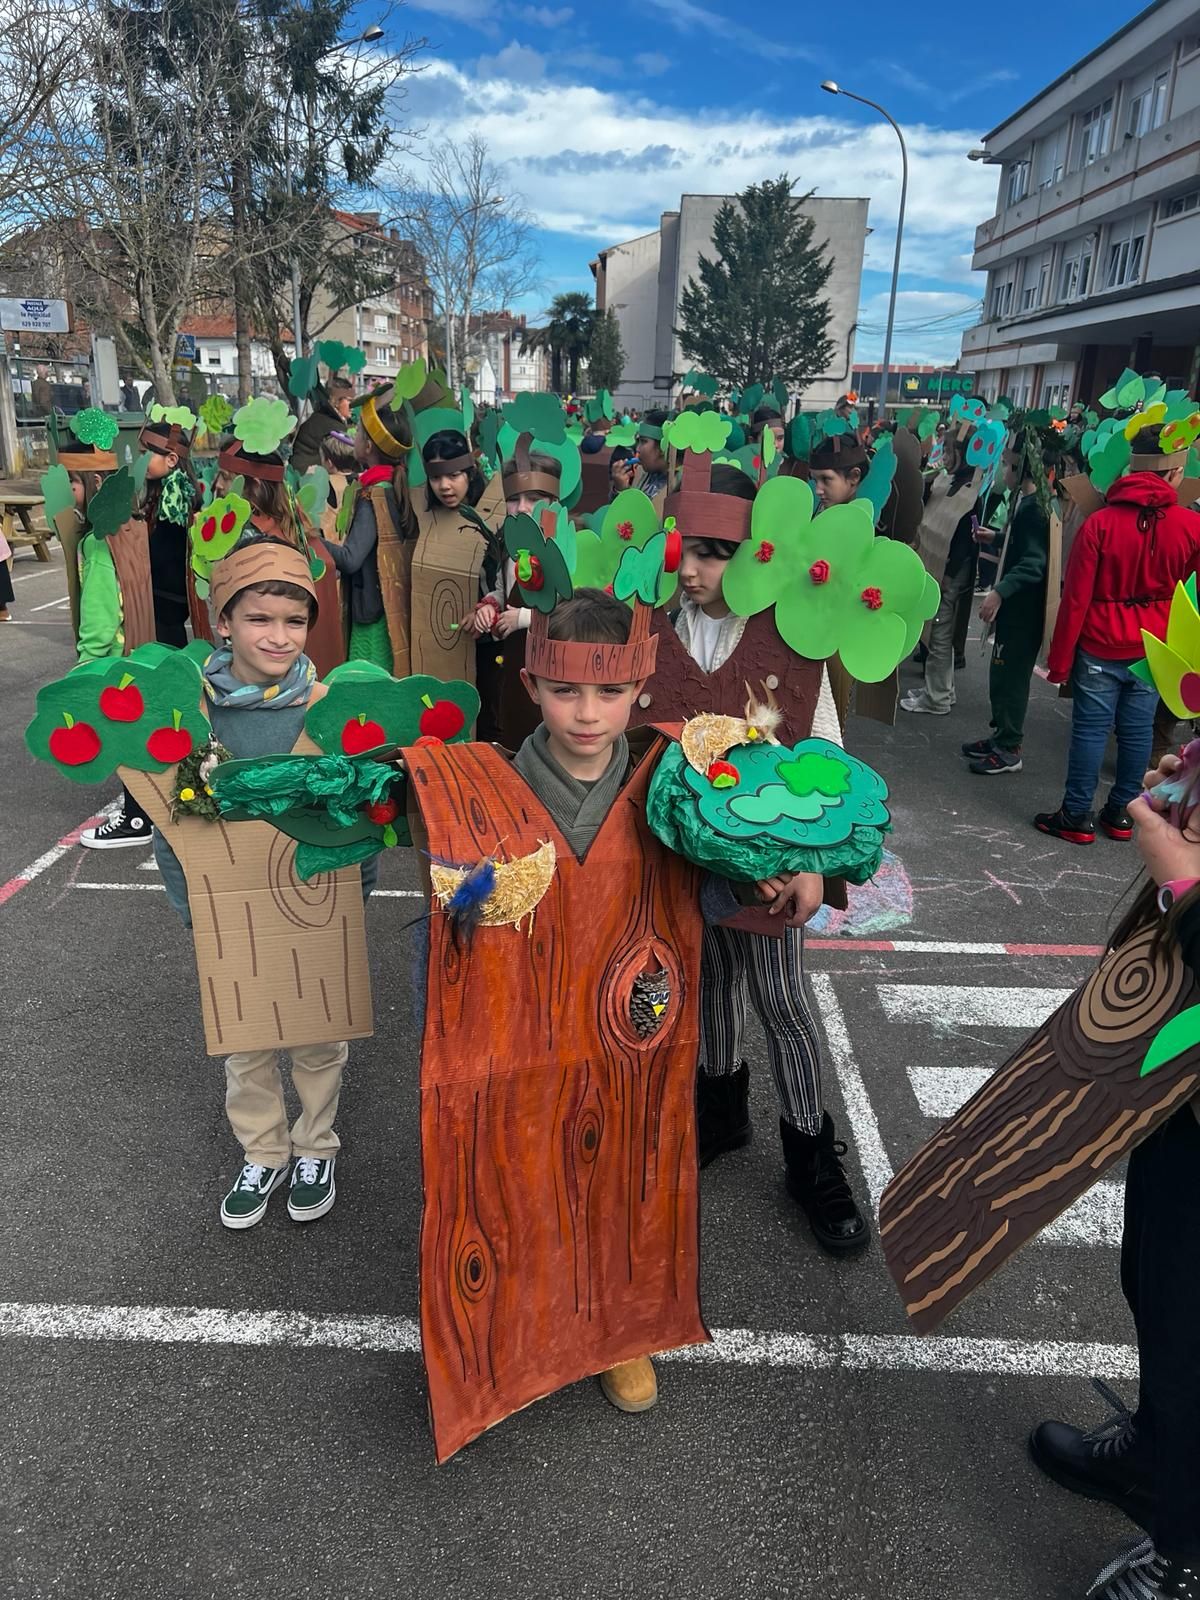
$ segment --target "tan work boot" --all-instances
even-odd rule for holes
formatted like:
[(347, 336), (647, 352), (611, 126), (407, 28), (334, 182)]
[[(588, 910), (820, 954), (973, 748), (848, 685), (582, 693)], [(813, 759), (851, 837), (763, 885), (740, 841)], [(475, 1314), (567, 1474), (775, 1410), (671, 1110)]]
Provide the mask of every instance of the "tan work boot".
[(627, 1413), (639, 1413), (653, 1408), (657, 1402), (657, 1381), (650, 1357), (644, 1356), (618, 1365), (600, 1374), (599, 1381), (606, 1399), (616, 1408)]

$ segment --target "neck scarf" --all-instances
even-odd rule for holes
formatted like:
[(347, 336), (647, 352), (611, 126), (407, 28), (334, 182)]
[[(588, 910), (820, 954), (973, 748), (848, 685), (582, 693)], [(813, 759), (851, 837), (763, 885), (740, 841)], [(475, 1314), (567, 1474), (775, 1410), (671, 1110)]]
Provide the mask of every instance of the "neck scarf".
[(235, 707), (239, 709), (274, 709), (305, 702), (316, 679), (316, 667), (303, 653), (293, 664), (283, 679), (268, 685), (248, 684), (235, 677), (232, 671), (233, 652), (229, 645), (215, 648), (205, 663), (203, 670), (204, 690), (210, 702), (217, 707)]
[(589, 783), (573, 778), (562, 768), (549, 751), (547, 729), (543, 723), (523, 743), (514, 760), (515, 767), (541, 801), (577, 857), (582, 860), (612, 808), (628, 774), (630, 759), (628, 742), (624, 733), (614, 743), (609, 764), (599, 779)]

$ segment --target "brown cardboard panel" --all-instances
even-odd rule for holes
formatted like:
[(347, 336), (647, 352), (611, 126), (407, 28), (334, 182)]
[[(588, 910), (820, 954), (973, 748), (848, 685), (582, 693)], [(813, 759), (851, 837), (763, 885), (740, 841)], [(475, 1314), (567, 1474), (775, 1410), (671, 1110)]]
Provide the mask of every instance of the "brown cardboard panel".
[(1200, 1089), (1200, 1045), (1142, 1078), (1139, 1070), (1151, 1038), (1168, 1019), (1200, 1000), (1200, 988), (1173, 940), (1156, 949), (1154, 923), (1147, 923), (1120, 947), (1108, 953), (1090, 978), (899, 1172), (881, 1197), (880, 1231), (885, 1260), (913, 1324), (922, 1333), (933, 1330), (980, 1285)]
[(979, 495), (980, 472), (976, 471), (972, 478), (953, 496), (948, 493), (953, 478), (944, 472), (934, 481), (921, 521), (916, 546), (928, 573), (940, 584), (943, 579), (951, 541), (960, 520), (974, 509)]
[(1048, 654), (1061, 602), (1063, 565), (1063, 523), (1055, 502), (1052, 507), (1049, 523), (1045, 610), (1041, 654), (1043, 662)]
[[(458, 625), (474, 610), (479, 598), (479, 573), (486, 547), (477, 528), (454, 511), (439, 508), (431, 512), (423, 506), (416, 511), (420, 532), (412, 558), (411, 579), (411, 672), (432, 675), (447, 680), (475, 681), (475, 636)], [(490, 526), (497, 526), (504, 513), (503, 486), (499, 473), (495, 474), (475, 510)]]
[(892, 438), (897, 465), (891, 493), (885, 508), (879, 531), (889, 537), (907, 544), (914, 544), (923, 520), (923, 499), (924, 481), (921, 468), (921, 444), (911, 432), (900, 430)]
[[(662, 744), (658, 742), (627, 783), (581, 864), (533, 793), (502, 753), (484, 744), (426, 747), (404, 751), (429, 850), (439, 859), (469, 864), (487, 855), (510, 862), (553, 840), (559, 853), (554, 879), (527, 928), (479, 928), (469, 941), (458, 941), (441, 911), (432, 915), (421, 1076), (421, 1128), (424, 1201), (421, 1236), (421, 1329), (436, 1453), (439, 1462), (514, 1411), (563, 1386), (637, 1356), (708, 1339), (698, 1300), (698, 1178), (694, 1094), (701, 934), (696, 870), (666, 851), (644, 825), (645, 789)], [(646, 971), (667, 971), (667, 1007), (655, 1033), (639, 1038), (630, 1015), (635, 980)]]
[(83, 520), (76, 509), (69, 507), (56, 514), (54, 526), (64, 552), (64, 569), (67, 583), (73, 634), (78, 638), (80, 622), (80, 579), (78, 550), (85, 531)]
[(1062, 479), (1062, 486), (1072, 501), (1079, 509), (1083, 518), (1102, 508), (1105, 503), (1103, 495), (1097, 490), (1088, 476), (1083, 473), (1077, 473)]
[[(188, 883), (206, 1048), (211, 1055), (366, 1037), (373, 1033), (373, 1014), (359, 868), (355, 867), (303, 881), (294, 873), (295, 842), (264, 822), (224, 823), (195, 818), (169, 818), (176, 769), (155, 776), (122, 768), (118, 774), (180, 859)], [(306, 739), (295, 748), (316, 751)]]
[(125, 654), (156, 639), (148, 533), (146, 521), (133, 517), (107, 538), (107, 544), (115, 567), (120, 590)]

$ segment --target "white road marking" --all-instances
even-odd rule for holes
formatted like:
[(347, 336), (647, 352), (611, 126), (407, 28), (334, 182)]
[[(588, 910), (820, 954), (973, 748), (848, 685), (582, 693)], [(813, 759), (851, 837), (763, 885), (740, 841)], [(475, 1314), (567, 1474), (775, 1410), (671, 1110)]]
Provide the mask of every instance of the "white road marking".
[(977, 1067), (910, 1066), (906, 1069), (922, 1115), (944, 1122), (953, 1116), (991, 1077), (993, 1069)]
[(1004, 955), (1008, 953), (1005, 944), (994, 942), (961, 942), (914, 939), (905, 940), (895, 939), (890, 942), (892, 950), (898, 952), (912, 952), (934, 954), (977, 954)]
[[(78, 890), (113, 891), (139, 891), (166, 892), (163, 884), (133, 881), (121, 882), (77, 881), (71, 886)], [(425, 898), (420, 890), (375, 889), (370, 898), (382, 897), (391, 898)]]
[(820, 1020), (839, 1081), (848, 1117), (847, 1135), (855, 1144), (873, 1208), (877, 1215), (881, 1195), (894, 1174), (884, 1145), (875, 1113), (853, 1050), (845, 1018), (830, 974), (809, 974), (809, 982), (816, 997)]
[(64, 596), (59, 599), (41, 604), (30, 608), (31, 614), (53, 608), (59, 608), (68, 604), (68, 597)]
[(13, 584), (51, 575), (58, 577), (61, 582), (62, 574), (62, 568), (56, 563), (38, 563), (38, 570), (25, 573), (12, 578)]
[[(907, 1334), (809, 1334), (730, 1328), (713, 1330), (713, 1343), (663, 1353), (661, 1360), (813, 1370), (948, 1372), (1026, 1377), (1105, 1376), (1131, 1378), (1137, 1375), (1137, 1351), (1130, 1345), (963, 1337), (923, 1337)], [(89, 1306), (76, 1304), (0, 1303), (0, 1336), (91, 1341), (260, 1347), (320, 1348), (414, 1354), (420, 1349), (419, 1324), (411, 1317), (353, 1316), (181, 1306)]]
[(881, 984), (876, 987), (888, 1021), (907, 1023), (927, 1023), (945, 1030), (954, 1027), (1006, 1027), (1028, 1029), (1036, 1028), (1076, 991), (1072, 988)]
[(122, 803), (120, 799), (114, 799), (19, 872), (6, 883), (0, 886), (0, 906), (8, 900), (26, 884), (34, 880), (77, 846), (80, 833), (87, 827), (100, 824), (116, 813)]

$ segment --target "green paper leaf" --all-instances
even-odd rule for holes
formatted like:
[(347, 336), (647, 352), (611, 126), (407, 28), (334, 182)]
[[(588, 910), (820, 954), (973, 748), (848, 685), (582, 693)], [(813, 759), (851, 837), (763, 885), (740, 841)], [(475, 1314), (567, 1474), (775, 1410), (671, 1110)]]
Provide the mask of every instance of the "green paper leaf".
[(726, 447), (731, 425), (729, 420), (714, 412), (696, 412), (688, 411), (663, 425), (662, 436), (664, 441), (679, 450), (687, 449), (696, 453), (715, 452)]
[(79, 441), (102, 450), (111, 450), (119, 434), (119, 424), (115, 418), (98, 407), (89, 407), (74, 414), (69, 420), (70, 430)]
[(773, 428), (764, 424), (759, 444), (759, 452), (763, 468), (768, 470), (778, 454)]
[(780, 378), (774, 378), (771, 387), (771, 393), (778, 408), (781, 419), (785, 414), (790, 401), (789, 391)]
[(790, 422), (788, 434), (788, 446), (790, 454), (794, 459), (802, 461), (808, 460), (811, 448), (811, 425), (809, 417), (805, 413), (800, 413)]
[[(603, 589), (613, 586), (620, 563), (630, 547), (641, 550), (661, 532), (659, 520), (652, 503), (641, 491), (630, 489), (621, 492), (611, 503), (594, 514), (593, 525), (576, 531), (576, 556), (571, 568), (574, 588), (593, 587)], [(663, 572), (656, 603), (662, 606), (677, 590), (677, 574)]]
[(121, 467), (118, 471), (107, 476), (88, 504), (86, 513), (89, 531), (99, 539), (105, 539), (120, 529), (130, 519), (133, 509), (134, 488), (133, 475), (128, 467)]
[(893, 442), (890, 435), (885, 435), (880, 441), (865, 477), (861, 480), (854, 498), (867, 501), (872, 506), (873, 522), (878, 523), (890, 494), (897, 466)]
[(528, 433), (539, 442), (539, 446), (562, 445), (566, 438), (566, 417), (561, 401), (554, 395), (525, 392), (518, 395), (515, 400), (501, 407), (505, 421), (515, 434)]
[(292, 359), (289, 366), (288, 393), (301, 401), (315, 388), (318, 378), (318, 358), (316, 352), (305, 357), (297, 356)]
[(355, 756), (377, 748), (402, 748), (413, 745), (422, 736), (439, 737), (447, 744), (470, 740), (481, 703), (475, 687), (459, 680), (445, 682), (424, 674), (398, 680), (381, 667), (362, 661), (351, 661), (334, 668), (324, 681), (330, 691), (311, 706), (305, 718), (305, 732), (326, 753)]
[(628, 545), (620, 562), (612, 584), (614, 597), (622, 601), (631, 601), (636, 598), (648, 605), (655, 605), (662, 577), (666, 546), (666, 534), (660, 531), (641, 549)]
[(74, 492), (67, 469), (60, 464), (55, 463), (40, 477), (40, 488), (44, 503), (46, 518), (49, 525), (53, 527), (56, 516), (65, 511), (75, 508)]
[[(547, 454), (560, 462), (561, 472), (558, 499), (569, 508), (573, 508), (580, 496), (582, 486), (580, 453), (577, 444), (568, 439), (564, 428), (562, 437), (559, 441), (549, 440), (540, 435), (535, 435), (530, 444), (531, 452)], [(510, 459), (514, 454), (519, 434), (505, 421), (498, 434), (499, 462)], [(506, 415), (509, 408), (504, 407)]]
[(228, 492), (200, 509), (193, 518), (189, 532), (190, 560), (193, 573), (207, 584), (213, 567), (236, 546), (252, 513), (252, 505), (237, 491), (244, 483), (239, 477)]
[(1088, 458), (1089, 473), (1096, 489), (1102, 494), (1127, 470), (1132, 452), (1130, 441), (1126, 439), (1122, 431), (1111, 432), (1104, 442), (1093, 449)]
[(1143, 1059), (1139, 1075), (1144, 1078), (1161, 1066), (1196, 1047), (1200, 1042), (1200, 1005), (1193, 1005), (1174, 1016), (1157, 1031)]
[(761, 383), (756, 383), (744, 390), (741, 397), (740, 413), (750, 418), (761, 403), (765, 392), (764, 387)]
[(251, 400), (236, 413), (233, 419), (233, 432), (251, 454), (268, 455), (277, 450), (282, 442), (294, 429), (297, 420), (285, 402), (275, 397), (260, 396)]
[(189, 432), (197, 426), (198, 419), (189, 407), (181, 405), (165, 407), (156, 402), (150, 408), (147, 419), (152, 422), (165, 422), (169, 425), (176, 425)]
[(360, 348), (348, 345), (336, 340), (321, 340), (316, 347), (316, 356), (332, 375), (344, 368), (353, 373), (362, 370), (366, 363), (366, 352)]
[(299, 482), (296, 492), (296, 500), (306, 516), (314, 525), (318, 525), (329, 503), (330, 481), (328, 470), (319, 465), (315, 465), (308, 470)]
[[(573, 591), (571, 576), (561, 550), (553, 539), (547, 540), (537, 518), (527, 513), (506, 516), (502, 529), (506, 553), (518, 565), (518, 585), (523, 605), (547, 614), (562, 600), (569, 599)], [(521, 572), (527, 562), (542, 581), (537, 587), (528, 586), (521, 580)]]
[(233, 417), (233, 407), (224, 395), (219, 393), (210, 396), (200, 408), (200, 417), (206, 433), (215, 437), (223, 433), (227, 428)]
[(424, 358), (418, 358), (400, 367), (397, 373), (394, 388), (394, 394), (397, 399), (414, 399), (420, 394), (425, 385), (428, 376), (427, 365)]
[(939, 413), (935, 410), (930, 408), (925, 411), (918, 423), (917, 432), (917, 437), (923, 441), (935, 435), (940, 421)]

